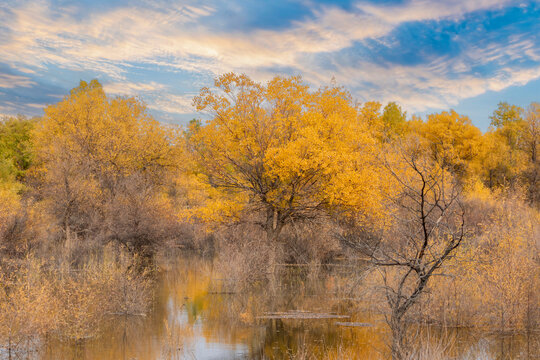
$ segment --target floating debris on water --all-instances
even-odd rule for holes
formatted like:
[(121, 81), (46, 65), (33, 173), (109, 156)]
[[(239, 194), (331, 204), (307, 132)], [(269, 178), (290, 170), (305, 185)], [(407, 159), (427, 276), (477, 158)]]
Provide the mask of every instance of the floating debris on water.
[(371, 327), (375, 325), (369, 323), (355, 322), (335, 322), (335, 325), (341, 326), (352, 327)]
[(302, 319), (306, 320), (313, 319), (346, 319), (351, 317), (347, 315), (342, 315), (330, 313), (317, 313), (308, 311), (298, 310), (291, 310), (284, 312), (272, 312), (266, 313), (262, 316), (258, 316), (257, 319)]

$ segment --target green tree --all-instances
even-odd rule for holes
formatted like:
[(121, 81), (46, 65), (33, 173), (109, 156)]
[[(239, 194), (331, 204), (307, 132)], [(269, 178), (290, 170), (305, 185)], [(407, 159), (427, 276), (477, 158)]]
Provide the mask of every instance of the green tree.
[(402, 135), (405, 130), (406, 122), (406, 112), (402, 110), (401, 106), (394, 102), (389, 102), (384, 108), (382, 116), (383, 130), (384, 135), (389, 138)]
[(511, 105), (506, 102), (500, 102), (497, 108), (490, 117), (491, 121), (491, 125), (495, 128), (497, 132), (505, 138), (509, 146), (513, 149), (517, 149), (522, 146), (522, 136), (526, 125), (523, 119), (523, 108), (513, 105)]
[(15, 117), (6, 117), (0, 121), (0, 179), (14, 181), (23, 179), (33, 160), (33, 153), (31, 139), (31, 133), (35, 124), (35, 120), (31, 120), (21, 116)]

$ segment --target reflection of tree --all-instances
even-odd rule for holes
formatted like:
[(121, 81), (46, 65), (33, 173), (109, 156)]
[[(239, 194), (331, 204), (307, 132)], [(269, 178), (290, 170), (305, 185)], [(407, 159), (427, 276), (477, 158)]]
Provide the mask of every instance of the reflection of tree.
[[(249, 358), (258, 359), (287, 359), (298, 351), (316, 354), (334, 354), (334, 358), (339, 358), (338, 354), (344, 352), (353, 353), (363, 358), (376, 358), (383, 347), (383, 335), (380, 327), (360, 328), (342, 328), (334, 325), (335, 319), (323, 320), (298, 320), (290, 319), (258, 320), (257, 317), (267, 312), (276, 312), (297, 309), (313, 309), (319, 312), (335, 311), (339, 302), (335, 296), (328, 296), (328, 293), (334, 294), (350, 274), (339, 275), (327, 273), (311, 279), (306, 269), (293, 268), (282, 270), (276, 292), (257, 284), (242, 292), (234, 294), (220, 292), (221, 281), (211, 281), (206, 289), (206, 306), (199, 315), (201, 331), (207, 342), (216, 342), (230, 344), (247, 344), (249, 351)], [(182, 270), (184, 279), (189, 277), (188, 273), (197, 267), (192, 263), (187, 270)], [(354, 320), (364, 322), (372, 320), (362, 317)], [(216, 278), (223, 278), (223, 274), (212, 274)], [(181, 282), (184, 286), (190, 282)], [(178, 294), (183, 294), (179, 289)]]

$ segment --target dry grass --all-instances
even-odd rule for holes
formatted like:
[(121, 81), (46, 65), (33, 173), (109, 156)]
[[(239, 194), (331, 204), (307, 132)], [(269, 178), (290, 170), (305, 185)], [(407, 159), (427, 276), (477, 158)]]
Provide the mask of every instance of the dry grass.
[(142, 315), (147, 309), (151, 295), (151, 278), (130, 266), (132, 262), (124, 252), (117, 253), (106, 247), (100, 255), (89, 259), (82, 266), (75, 268), (66, 263), (58, 263), (50, 259), (46, 260), (31, 256), (19, 262), (4, 263), (0, 271), (0, 346), (10, 352), (26, 346), (27, 341), (51, 336), (61, 339), (78, 342), (100, 335), (100, 331), (107, 321), (119, 314)]

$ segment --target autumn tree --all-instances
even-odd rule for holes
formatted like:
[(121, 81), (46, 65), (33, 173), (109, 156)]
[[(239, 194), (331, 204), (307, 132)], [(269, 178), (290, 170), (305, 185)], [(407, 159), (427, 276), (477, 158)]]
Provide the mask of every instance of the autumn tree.
[(116, 239), (134, 250), (139, 251), (156, 241), (142, 230), (143, 222), (141, 216), (151, 214), (157, 206), (163, 205), (162, 197), (158, 196), (160, 187), (167, 176), (168, 169), (174, 167), (177, 161), (174, 146), (174, 133), (162, 126), (147, 113), (144, 104), (134, 98), (108, 97), (97, 79), (87, 83), (83, 81), (60, 102), (45, 109), (45, 116), (36, 128), (35, 141), (38, 164), (36, 173), (52, 209), (61, 224), (65, 238), (69, 238), (71, 233), (78, 236), (98, 235), (106, 239)]
[(509, 146), (513, 149), (519, 148), (521, 144), (521, 135), (525, 126), (525, 123), (523, 119), (523, 108), (513, 105), (511, 105), (506, 102), (500, 102), (497, 108), (490, 117), (491, 121), (490, 125), (498, 131), (506, 140)]
[(490, 117), (490, 125), (495, 127), (500, 128), (506, 125), (520, 121), (522, 118), (523, 108), (518, 106), (509, 104), (506, 102), (499, 102), (497, 108)]
[[(491, 180), (493, 173), (500, 179), (495, 185), (503, 185), (514, 184), (526, 165), (526, 159), (520, 149), (522, 147), (523, 133), (525, 126), (522, 116), (523, 112), (523, 108), (500, 101), (497, 108), (490, 117), (491, 121), (491, 127), (486, 137), (487, 143), (487, 157), (493, 157), (493, 151), (502, 155), (496, 157), (502, 160), (491, 159), (493, 164), (484, 161), (486, 166), (482, 167), (490, 169), (490, 184), (494, 184)], [(493, 167), (496, 163), (496, 170), (494, 171)]]
[(382, 120), (380, 111), (382, 105), (378, 102), (373, 101), (365, 102), (359, 110), (359, 120), (367, 124), (372, 128), (382, 131)]
[(488, 188), (493, 189), (504, 187), (516, 180), (523, 167), (523, 160), (519, 153), (512, 150), (504, 138), (498, 133), (493, 131), (488, 131), (482, 138), (482, 143), (480, 148), (478, 160), (474, 162), (475, 172), (483, 181)]
[(374, 142), (367, 131), (366, 125), (361, 123), (349, 94), (339, 87), (328, 87), (312, 92), (299, 77), (277, 77), (264, 85), (255, 82), (246, 76), (229, 73), (216, 78), (214, 89), (204, 88), (194, 101), (197, 110), (209, 114), (210, 118), (206, 123), (193, 130), (188, 142), (202, 180), (223, 195), (235, 195), (234, 201), (241, 205), (239, 210), (262, 214), (261, 225), (270, 241), (277, 240), (284, 226), (291, 222), (312, 219), (333, 206), (341, 206), (345, 208), (365, 209), (376, 206), (374, 181), (377, 173), (373, 160)]
[(452, 110), (448, 112), (444, 112), (428, 115), (427, 121), (419, 126), (418, 133), (428, 141), (429, 151), (434, 161), (440, 164), (442, 167), (460, 177), (465, 177), (470, 171), (471, 162), (476, 159), (480, 151), (482, 136), (481, 131), (471, 123), (470, 119), (466, 116), (463, 116)]
[(525, 150), (528, 154), (532, 163), (538, 163), (538, 154), (540, 143), (540, 103), (536, 102), (532, 102), (529, 106), (525, 115), (525, 120), (527, 124), (525, 134), (524, 136)]
[(21, 116), (15, 117), (6, 117), (0, 120), (0, 252), (12, 252), (18, 245), (17, 232), (22, 222), (19, 217), (22, 207), (21, 196), (26, 187), (24, 183), (29, 169), (33, 159), (33, 150), (31, 142), (31, 134), (35, 121)]

